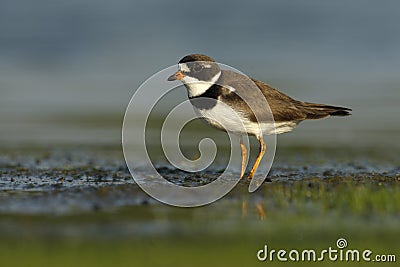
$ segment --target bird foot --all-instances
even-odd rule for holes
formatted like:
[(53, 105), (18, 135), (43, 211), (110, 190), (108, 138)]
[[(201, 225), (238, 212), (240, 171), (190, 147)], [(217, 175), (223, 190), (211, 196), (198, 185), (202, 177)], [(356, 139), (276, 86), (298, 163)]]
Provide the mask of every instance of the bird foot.
[(248, 176), (247, 179), (250, 180), (254, 177), (254, 173), (255, 172), (251, 171)]

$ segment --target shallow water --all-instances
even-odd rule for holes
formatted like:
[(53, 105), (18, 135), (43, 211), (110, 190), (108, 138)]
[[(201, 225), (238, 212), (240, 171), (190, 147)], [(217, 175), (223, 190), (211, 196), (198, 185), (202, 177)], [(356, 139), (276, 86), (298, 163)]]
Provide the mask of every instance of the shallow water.
[[(342, 148), (279, 147), (273, 167), (266, 182), (254, 193), (248, 193), (248, 180), (242, 180), (227, 196), (216, 202), (200, 208), (175, 208), (162, 204), (146, 195), (134, 182), (125, 166), (120, 148), (115, 146), (86, 146), (34, 147), (4, 148), (0, 156), (1, 175), (0, 180), (0, 254), (3, 262), (9, 266), (19, 266), (29, 264), (36, 266), (50, 265), (65, 266), (75, 264), (78, 257), (83, 266), (124, 266), (131, 263), (155, 266), (186, 266), (189, 260), (193, 266), (202, 266), (211, 260), (215, 263), (236, 266), (256, 262), (255, 253), (265, 244), (278, 248), (310, 248), (321, 249), (334, 245), (338, 237), (345, 237), (353, 248), (368, 248), (380, 253), (394, 253), (398, 250), (400, 202), (400, 167), (397, 160), (398, 150)], [(208, 182), (218, 176), (223, 169), (223, 165), (214, 165), (203, 172), (189, 175), (160, 160), (155, 162), (158, 169), (168, 180), (184, 185), (195, 185)], [(147, 253), (157, 250), (157, 259)]]
[[(88, 148), (69, 148), (62, 151), (58, 148), (42, 149), (27, 148), (24, 153), (13, 152), (3, 154), (0, 158), (2, 173), (0, 179), (0, 212), (7, 214), (68, 214), (78, 212), (115, 208), (133, 205), (143, 205), (157, 202), (142, 192), (131, 177), (129, 172), (117, 147), (105, 147), (101, 149)], [(298, 183), (303, 184), (306, 180), (328, 185), (335, 180), (338, 184), (342, 181), (365, 185), (378, 182), (393, 184), (399, 176), (400, 168), (397, 161), (397, 153), (394, 149), (390, 152), (372, 150), (337, 149), (283, 148), (278, 150), (273, 167), (268, 176), (267, 182), (254, 194), (239, 190), (235, 190), (229, 194), (230, 201), (240, 202), (244, 196), (261, 196), (272, 187), (277, 185)], [(179, 170), (164, 162), (155, 163), (158, 171), (165, 179), (174, 183), (185, 186), (197, 186), (206, 184), (217, 178), (224, 169), (223, 165), (213, 165), (205, 171), (197, 173), (189, 173)], [(151, 178), (146, 171), (142, 169), (141, 174), (147, 182), (152, 183)], [(248, 185), (247, 179), (243, 179), (237, 187), (244, 188)], [(239, 169), (235, 172), (228, 175), (234, 178), (239, 175)]]

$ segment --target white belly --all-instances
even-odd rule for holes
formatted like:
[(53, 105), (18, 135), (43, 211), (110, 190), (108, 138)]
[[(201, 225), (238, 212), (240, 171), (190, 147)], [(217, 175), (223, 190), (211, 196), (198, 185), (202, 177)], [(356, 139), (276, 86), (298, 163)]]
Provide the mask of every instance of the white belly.
[[(219, 129), (241, 135), (244, 134), (248, 134), (258, 136), (262, 135), (279, 134), (287, 132), (292, 130), (298, 124), (294, 122), (280, 122), (276, 123), (272, 122), (266, 122), (258, 124), (249, 120), (244, 116), (238, 112), (235, 112), (226, 105), (222, 104), (221, 102), (217, 102), (217, 103), (213, 108), (209, 109), (199, 109), (194, 107), (195, 111), (210, 125)], [(259, 129), (261, 124), (261, 130)]]

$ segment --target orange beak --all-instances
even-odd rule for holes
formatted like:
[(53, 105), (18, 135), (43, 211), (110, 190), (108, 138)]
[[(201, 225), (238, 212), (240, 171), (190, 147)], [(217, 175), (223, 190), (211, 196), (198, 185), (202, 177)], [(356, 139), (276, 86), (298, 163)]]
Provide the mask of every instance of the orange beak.
[(186, 76), (180, 71), (177, 71), (175, 74), (171, 75), (168, 79), (168, 81), (180, 80)]

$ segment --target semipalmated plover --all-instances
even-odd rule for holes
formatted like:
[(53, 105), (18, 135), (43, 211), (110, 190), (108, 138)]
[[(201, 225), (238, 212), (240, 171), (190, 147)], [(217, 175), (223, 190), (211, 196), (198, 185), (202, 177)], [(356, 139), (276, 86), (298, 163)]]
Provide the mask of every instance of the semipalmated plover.
[[(232, 132), (241, 136), (245, 134), (256, 136), (260, 144), (260, 150), (255, 162), (249, 174), (249, 178), (253, 177), (266, 150), (266, 146), (263, 140), (263, 135), (274, 134), (279, 134), (291, 131), (303, 120), (310, 120), (325, 118), (329, 116), (345, 116), (350, 115), (349, 108), (298, 101), (288, 96), (269, 85), (260, 81), (230, 70), (221, 70), (218, 64), (210, 57), (200, 54), (192, 54), (184, 57), (178, 62), (178, 71), (169, 77), (168, 81), (181, 80), (187, 89), (189, 98), (196, 111), (204, 116), (205, 120), (213, 127)], [(222, 112), (221, 103), (225, 104), (237, 113), (240, 122), (236, 121)], [(242, 152), (242, 165), (240, 178), (244, 175), (247, 154), (247, 150), (240, 137), (240, 144)], [(271, 119), (268, 119), (269, 111), (265, 106), (265, 100), (267, 101), (273, 116), (272, 127), (271, 126)], [(194, 100), (203, 98), (213, 99), (215, 102), (198, 102)]]

